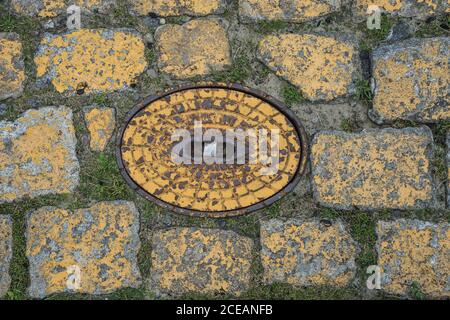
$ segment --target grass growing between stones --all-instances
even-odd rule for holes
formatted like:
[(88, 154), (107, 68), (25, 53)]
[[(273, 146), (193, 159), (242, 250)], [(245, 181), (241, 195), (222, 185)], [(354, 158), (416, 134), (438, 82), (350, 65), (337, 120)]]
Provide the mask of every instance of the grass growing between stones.
[(370, 30), (367, 27), (366, 22), (360, 23), (360, 30), (365, 30), (365, 36), (360, 46), (361, 50), (369, 50), (377, 46), (381, 42), (388, 36), (391, 29), (394, 24), (394, 19), (385, 14), (382, 14), (381, 19), (380, 29), (376, 29)]
[(296, 87), (291, 84), (287, 83), (286, 82), (282, 88), (281, 97), (282, 95), (285, 104), (290, 107), (294, 105), (295, 104), (305, 101), (300, 91)]
[(131, 191), (120, 174), (115, 158), (114, 156), (103, 154), (96, 155), (83, 166), (83, 170), (81, 172), (81, 182), (79, 190), (88, 198), (93, 198), (97, 200), (111, 201), (118, 199), (128, 199), (132, 196)]
[(346, 223), (349, 231), (353, 239), (357, 242), (361, 252), (357, 255), (356, 262), (358, 267), (357, 276), (360, 282), (364, 284), (367, 278), (366, 271), (368, 267), (377, 263), (377, 255), (375, 246), (376, 242), (376, 222), (383, 217), (383, 214), (379, 215), (374, 213), (358, 211), (347, 212), (325, 208), (319, 212), (319, 216), (322, 218), (331, 220), (340, 219)]
[(283, 21), (263, 21), (256, 23), (255, 28), (257, 32), (263, 34), (267, 34), (275, 32), (283, 29), (288, 27), (289, 25), (287, 22)]
[(356, 82), (356, 98), (360, 101), (367, 104), (371, 102), (373, 99), (373, 95), (369, 81), (364, 79), (358, 79)]
[(342, 120), (340, 126), (341, 130), (350, 133), (357, 131), (359, 128), (359, 126), (357, 120), (353, 117), (349, 118), (347, 118)]
[(437, 18), (432, 18), (425, 21), (421, 23), (419, 28), (415, 34), (418, 37), (429, 37), (446, 36), (450, 35), (450, 15), (445, 15)]
[(246, 56), (240, 56), (235, 58), (232, 66), (228, 68), (223, 71), (217, 72), (213, 72), (211, 76), (214, 81), (225, 83), (243, 83), (250, 75), (252, 71), (250, 61)]

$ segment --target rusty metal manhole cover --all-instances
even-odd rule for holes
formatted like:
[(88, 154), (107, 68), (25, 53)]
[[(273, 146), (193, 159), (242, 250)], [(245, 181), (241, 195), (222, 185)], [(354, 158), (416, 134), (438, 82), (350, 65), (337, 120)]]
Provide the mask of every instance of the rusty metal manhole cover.
[(175, 212), (193, 216), (216, 217), (233, 216), (260, 209), (271, 204), (292, 190), (298, 182), (306, 167), (307, 139), (304, 129), (291, 111), (267, 95), (238, 85), (212, 85), (179, 88), (166, 92), (162, 95), (149, 97), (130, 111), (127, 117), (125, 127), (119, 132), (117, 157), (121, 173), (132, 188), (146, 198)]

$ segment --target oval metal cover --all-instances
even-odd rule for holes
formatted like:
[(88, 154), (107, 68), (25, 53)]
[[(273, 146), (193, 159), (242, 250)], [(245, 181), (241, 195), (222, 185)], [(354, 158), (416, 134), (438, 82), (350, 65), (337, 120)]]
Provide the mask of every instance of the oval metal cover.
[[(273, 203), (292, 190), (298, 182), (305, 169), (307, 160), (307, 137), (304, 129), (294, 114), (279, 102), (263, 93), (237, 85), (214, 85), (181, 87), (157, 96), (151, 96), (130, 111), (125, 124), (118, 136), (117, 158), (121, 173), (129, 185), (142, 196), (174, 212), (194, 216), (219, 218), (239, 215), (260, 209)], [(200, 122), (204, 131), (208, 129), (218, 129), (225, 134), (226, 130), (242, 129), (245, 133), (252, 129), (259, 134), (259, 129), (279, 133), (279, 166), (274, 174), (263, 174), (263, 165), (260, 161), (250, 164), (248, 160), (243, 164), (205, 164), (181, 164), (174, 162), (171, 155), (174, 146), (178, 142), (173, 140), (173, 134), (178, 128), (194, 133), (194, 124)], [(270, 155), (270, 141), (267, 155)], [(210, 151), (207, 145), (203, 151)]]

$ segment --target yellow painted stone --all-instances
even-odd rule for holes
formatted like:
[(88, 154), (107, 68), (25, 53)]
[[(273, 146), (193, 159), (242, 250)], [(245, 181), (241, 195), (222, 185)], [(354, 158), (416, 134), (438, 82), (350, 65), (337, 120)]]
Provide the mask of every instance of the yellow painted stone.
[(402, 295), (410, 293), (413, 285), (417, 285), (422, 292), (432, 297), (450, 297), (449, 281), (450, 277), (450, 226), (447, 222), (437, 224), (415, 220), (406, 220), (402, 219), (394, 221), (379, 221), (377, 227), (378, 242), (377, 240), (378, 264), (382, 269), (381, 285), (382, 289), (388, 292)]
[(264, 281), (269, 284), (279, 282), (287, 283), (298, 286), (325, 285), (342, 287), (348, 285), (355, 275), (356, 267), (355, 259), (359, 250), (356, 244), (341, 221), (334, 221), (331, 225), (322, 223), (318, 220), (303, 221), (293, 220), (283, 221), (275, 219), (261, 222), (261, 260), (264, 270)]
[(231, 231), (191, 228), (176, 228), (157, 232), (153, 235), (152, 261), (152, 269), (150, 273), (152, 278), (152, 284), (158, 292), (177, 296), (189, 293), (200, 293), (204, 294), (225, 293), (231, 294), (236, 296), (248, 289), (250, 280), (250, 270), (254, 245), (251, 239), (241, 236)]
[(336, 8), (330, 1), (318, 0), (297, 0), (291, 1), (275, 0), (239, 0), (239, 16), (246, 21), (259, 21), (264, 20), (298, 22), (302, 22), (312, 20), (330, 13), (336, 10), (340, 7), (340, 2), (336, 2)]
[(31, 297), (40, 298), (56, 293), (75, 293), (106, 294), (125, 287), (138, 287), (140, 283), (140, 273), (137, 264), (137, 254), (140, 247), (139, 234), (139, 214), (134, 203), (123, 201), (101, 202), (86, 209), (78, 209), (73, 212), (53, 207), (44, 207), (33, 212), (28, 216), (26, 253), (30, 264), (30, 276), (31, 280), (28, 292)]
[[(206, 88), (185, 90), (168, 95), (147, 105), (133, 117), (123, 133), (121, 148), (121, 153), (126, 171), (130, 178), (149, 194), (168, 204), (185, 209), (206, 212), (212, 217), (216, 211), (218, 216), (223, 216), (220, 212), (242, 209), (268, 199), (283, 190), (294, 177), (299, 169), (302, 154), (300, 138), (293, 124), (278, 109), (252, 95), (237, 90), (220, 88)], [(254, 164), (247, 161), (239, 165), (236, 160), (231, 163), (195, 164), (192, 160), (188, 163), (176, 163), (172, 157), (174, 142), (171, 137), (176, 130), (187, 130), (193, 134), (196, 121), (201, 121), (203, 130), (216, 129), (226, 138), (226, 130), (239, 130), (245, 133), (251, 130), (278, 130), (280, 154), (278, 168), (267, 174), (271, 163), (265, 164), (258, 160)]]
[(50, 81), (58, 92), (71, 94), (94, 93), (127, 89), (137, 81), (137, 77), (146, 69), (147, 65), (144, 53), (146, 47), (140, 36), (130, 30), (82, 29), (63, 35), (48, 35), (42, 40), (37, 54), (34, 59), (37, 69), (37, 75), (41, 81)]
[(23, 91), (23, 85), (25, 78), (24, 65), (22, 57), (22, 44), (17, 34), (13, 33), (0, 33), (0, 100), (17, 97), (21, 95)]
[(403, 209), (432, 207), (435, 203), (431, 161), (433, 140), (431, 132), (427, 127), (422, 128), (390, 129), (369, 129), (362, 132), (353, 134), (336, 131), (332, 132), (321, 132), (316, 135), (312, 143), (311, 157), (312, 171), (312, 180), (315, 199), (322, 205), (345, 209), (351, 209), (355, 207), (366, 209), (398, 208)]
[(10, 216), (6, 215), (0, 215), (0, 298), (4, 296), (8, 290), (11, 282), (11, 278), (9, 274), (10, 270), (10, 264), (12, 256), (12, 220)]
[(52, 18), (64, 13), (66, 13), (67, 8), (71, 5), (76, 5), (85, 10), (91, 11), (98, 10), (101, 12), (105, 12), (113, 6), (116, 0), (11, 0), (11, 8), (16, 13), (22, 15), (44, 18)]
[(308, 34), (282, 34), (267, 36), (260, 41), (258, 51), (258, 58), (278, 75), (295, 85), (308, 100), (330, 100), (350, 94), (354, 91), (353, 82), (359, 69), (358, 53), (351, 42), (337, 40), (333, 37)]
[(65, 107), (48, 107), (35, 110), (29, 110), (14, 122), (0, 121), (0, 203), (13, 201), (28, 196), (32, 198), (49, 194), (60, 194), (73, 192), (79, 181), (79, 166), (76, 154), (76, 139), (72, 119), (72, 111)]
[(424, 19), (428, 17), (448, 10), (450, 1), (446, 0), (441, 1), (437, 0), (357, 0), (353, 3), (354, 7), (354, 12), (361, 17), (367, 17), (367, 9), (371, 6), (376, 5), (384, 12), (405, 17), (412, 17), (416, 19)]
[(226, 66), (231, 65), (230, 48), (226, 28), (220, 19), (196, 19), (188, 22), (182, 25), (165, 25), (157, 29), (155, 36), (159, 54), (158, 61), (158, 66), (161, 71), (177, 78), (187, 78), (206, 75), (213, 71), (221, 70)]
[(448, 85), (450, 81), (449, 57), (450, 51), (450, 39), (443, 38), (412, 39), (392, 45), (379, 47), (375, 50), (373, 56), (373, 76), (376, 82), (375, 94), (372, 111), (375, 119), (380, 122), (387, 121), (394, 121), (399, 119), (429, 122), (445, 121), (450, 119), (450, 110), (448, 94)]
[(88, 130), (90, 134), (90, 148), (94, 151), (102, 151), (104, 150), (114, 131), (116, 122), (115, 117), (115, 112), (114, 108), (89, 107), (85, 109), (84, 115)]
[(128, 0), (132, 13), (143, 16), (153, 13), (159, 16), (178, 16), (183, 15), (202, 16), (221, 13), (225, 10), (226, 4), (224, 0)]

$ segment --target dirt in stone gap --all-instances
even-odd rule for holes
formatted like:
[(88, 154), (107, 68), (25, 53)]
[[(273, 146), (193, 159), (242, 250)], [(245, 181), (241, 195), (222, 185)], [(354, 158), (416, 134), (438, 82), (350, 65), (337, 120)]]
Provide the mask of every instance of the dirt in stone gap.
[[(127, 1), (117, 0), (116, 5), (105, 11), (82, 13), (82, 28), (132, 28), (142, 35), (145, 46), (146, 69), (126, 91), (85, 95), (82, 90), (69, 96), (58, 93), (51, 84), (37, 81), (34, 56), (45, 33), (60, 34), (67, 32), (65, 14), (59, 14), (51, 18), (14, 15), (3, 0), (0, 6), (0, 32), (15, 32), (22, 39), (26, 78), (23, 95), (0, 102), (0, 120), (13, 121), (26, 110), (48, 106), (66, 106), (72, 110), (77, 141), (76, 151), (80, 165), (80, 184), (73, 194), (26, 198), (7, 204), (0, 204), (0, 214), (13, 215), (13, 255), (10, 266), (11, 285), (5, 299), (26, 299), (29, 281), (25, 234), (27, 213), (47, 205), (71, 210), (88, 207), (100, 201), (128, 200), (135, 203), (140, 213), (140, 231), (141, 247), (137, 261), (144, 281), (138, 289), (123, 289), (105, 296), (58, 294), (49, 297), (55, 299), (152, 299), (159, 298), (148, 283), (150, 277), (152, 240), (155, 230), (173, 227), (197, 227), (230, 230), (254, 240), (256, 248), (251, 269), (250, 288), (240, 296), (245, 299), (263, 298), (272, 299), (344, 299), (349, 298), (378, 299), (403, 297), (365, 289), (366, 267), (377, 263), (375, 229), (378, 221), (402, 218), (416, 218), (433, 222), (443, 221), (450, 222), (450, 211), (445, 208), (447, 169), (445, 161), (445, 136), (450, 128), (449, 120), (426, 125), (433, 131), (436, 148), (432, 161), (437, 189), (437, 209), (404, 210), (344, 211), (319, 206), (314, 200), (309, 169), (293, 192), (269, 208), (241, 217), (217, 220), (204, 218), (190, 218), (171, 213), (137, 196), (125, 183), (119, 173), (114, 156), (115, 148), (114, 142), (109, 143), (104, 152), (92, 152), (89, 147), (89, 136), (84, 119), (83, 108), (94, 105), (115, 108), (118, 126), (123, 126), (126, 112), (143, 98), (174, 86), (197, 83), (203, 81), (235, 82), (263, 91), (284, 102), (295, 112), (304, 124), (310, 136), (321, 130), (339, 130), (349, 132), (359, 132), (365, 128), (404, 127), (423, 125), (405, 120), (377, 126), (368, 116), (373, 96), (370, 87), (370, 53), (378, 44), (395, 42), (414, 37), (449, 36), (448, 17), (437, 14), (425, 19), (395, 15), (383, 15), (380, 30), (367, 30), (365, 22), (355, 17), (352, 9), (348, 6), (306, 22), (265, 21), (241, 23), (238, 16), (238, 1), (229, 0), (227, 9), (217, 17), (227, 21), (232, 64), (205, 76), (195, 76), (189, 79), (180, 80), (160, 72), (158, 66), (158, 50), (154, 35), (156, 29), (163, 24), (184, 24), (195, 17), (181, 16), (161, 18), (154, 14), (139, 17), (128, 13)], [(257, 254), (260, 249), (260, 221), (274, 219), (317, 219), (327, 224), (340, 219), (359, 246), (360, 252), (356, 258), (356, 278), (342, 288), (329, 287), (325, 284), (303, 287), (279, 283), (267, 284), (263, 276), (263, 267)], [(355, 58), (361, 62), (359, 76), (352, 80), (351, 90), (332, 101), (308, 102), (296, 88), (262, 63), (257, 53), (259, 42), (267, 35), (280, 33), (350, 34), (355, 44)], [(185, 298), (232, 298), (226, 295), (209, 295), (187, 294)], [(406, 297), (418, 298), (423, 296), (419, 290), (411, 290)]]

